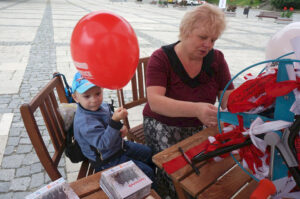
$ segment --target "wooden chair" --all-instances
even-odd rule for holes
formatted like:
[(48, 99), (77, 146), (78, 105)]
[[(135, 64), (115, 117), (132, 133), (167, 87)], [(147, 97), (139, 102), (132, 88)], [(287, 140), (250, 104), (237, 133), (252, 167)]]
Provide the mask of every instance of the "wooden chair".
[[(66, 133), (63, 127), (63, 121), (61, 116), (58, 111), (58, 105), (57, 96), (59, 99), (60, 103), (68, 103), (65, 93), (64, 86), (62, 80), (60, 76), (56, 76), (33, 98), (31, 102), (21, 105), (20, 109), (24, 124), (30, 139), (39, 159), (49, 176), (52, 181), (56, 180), (62, 176), (58, 169), (58, 165), (63, 153), (64, 153), (65, 145)], [(94, 171), (92, 167), (90, 166), (88, 161), (83, 161), (78, 174), (78, 179), (84, 177), (93, 173)], [(52, 147), (47, 147), (48, 141), (43, 140), (43, 136), (48, 136), (43, 133), (44, 129), (44, 125), (46, 126), (54, 149), (54, 153), (51, 158), (49, 150)], [(43, 120), (40, 119), (40, 113), (42, 114)], [(44, 123), (40, 124), (42, 120)]]
[[(131, 80), (131, 99), (128, 101), (125, 100), (124, 93), (125, 91), (122, 89), (117, 90), (118, 99), (119, 103), (119, 106), (123, 106), (124, 108), (129, 109), (146, 103), (147, 101), (146, 92), (145, 81), (147, 64), (149, 59), (149, 57), (144, 57), (146, 58), (140, 58), (135, 75), (133, 77)], [(127, 137), (128, 139), (129, 140), (144, 144), (145, 143), (145, 139), (143, 129), (143, 124), (138, 125), (134, 127), (130, 126), (128, 118), (124, 119), (124, 124), (129, 130)]]

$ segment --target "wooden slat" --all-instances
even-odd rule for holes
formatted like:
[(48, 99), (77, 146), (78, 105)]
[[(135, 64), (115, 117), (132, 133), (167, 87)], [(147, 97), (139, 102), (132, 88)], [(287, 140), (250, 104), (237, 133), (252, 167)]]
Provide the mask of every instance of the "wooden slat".
[[(135, 136), (140, 139), (142, 139), (144, 136), (143, 131), (140, 131), (136, 133)], [(141, 128), (141, 130), (142, 130), (142, 129)]]
[(64, 151), (64, 148), (61, 147), (58, 151), (55, 151), (52, 157), (53, 164), (57, 167), (61, 158), (62, 155)]
[(220, 179), (211, 186), (208, 188), (198, 196), (198, 199), (208, 199), (206, 198), (212, 199), (229, 198), (233, 196), (238, 190), (248, 182), (251, 180), (250, 176), (243, 171), (240, 167), (236, 166), (235, 168), (230, 171)]
[(123, 89), (118, 89), (120, 90), (117, 90), (118, 99), (119, 103), (120, 108), (121, 106), (124, 107), (125, 103), (124, 98)]
[(137, 99), (145, 98), (144, 93), (144, 87), (143, 74), (143, 70), (142, 65), (144, 64), (140, 62), (139, 65), (138, 69), (137, 67), (137, 72), (138, 84), (139, 98)]
[(94, 174), (95, 171), (94, 168), (90, 165), (88, 169), (88, 173), (86, 174), (90, 175)]
[(130, 129), (132, 131), (138, 131), (139, 129), (143, 129), (143, 124), (140, 124)]
[(143, 136), (143, 127), (139, 128), (136, 128), (133, 130), (130, 131), (135, 135), (138, 136), (142, 134)]
[(64, 145), (64, 141), (61, 132), (62, 129), (60, 129), (59, 123), (56, 116), (55, 111), (56, 108), (56, 111), (58, 107), (57, 106), (55, 107), (55, 101), (57, 105), (56, 98), (50, 97), (55, 95), (54, 94), (53, 92), (50, 92), (48, 98), (46, 98), (46, 102), (48, 111), (48, 115), (49, 113), (51, 123), (54, 128), (54, 133), (58, 141), (59, 148), (64, 147), (61, 145)]
[(51, 92), (50, 94), (50, 98), (54, 108), (53, 110), (55, 114), (56, 121), (58, 124), (58, 128), (60, 136), (61, 134), (61, 139), (64, 140), (66, 139), (66, 135), (64, 129), (64, 123), (62, 118), (59, 112), (58, 111), (58, 105), (54, 92)]
[(141, 131), (137, 132), (134, 134), (138, 139), (142, 140), (144, 138), (144, 134), (142, 128)]
[(54, 127), (52, 125), (50, 119), (51, 121), (49, 114), (48, 115), (47, 105), (45, 103), (41, 103), (43, 104), (40, 104), (40, 110), (44, 119), (45, 124), (48, 130), (52, 143), (55, 150), (58, 151), (59, 149), (59, 143), (56, 136), (55, 136), (53, 132), (54, 132)]
[(130, 102), (123, 106), (127, 109), (129, 109), (142, 104), (147, 102), (147, 99), (145, 98), (137, 100), (136, 101)]
[(138, 100), (137, 84), (136, 75), (135, 73), (132, 79), (131, 78), (132, 93), (133, 101)]
[(235, 165), (235, 161), (230, 157), (228, 157), (223, 160), (219, 162), (211, 161), (210, 163), (206, 164), (199, 169), (200, 173), (200, 175), (199, 176), (194, 173), (194, 172), (190, 175), (182, 180), (180, 183), (183, 188), (191, 195), (194, 197), (199, 193), (203, 191), (206, 187), (214, 183), (218, 178), (224, 174), (231, 168)]
[(124, 118), (126, 119), (123, 119), (124, 125), (128, 128), (126, 129), (130, 129), (129, 120), (128, 122), (128, 117)]
[(250, 194), (251, 195), (258, 185), (258, 182), (254, 181), (256, 180), (252, 180), (248, 183), (250, 184), (248, 184), (233, 198), (236, 199), (242, 199), (249, 198)]
[(144, 144), (145, 143), (144, 132), (143, 128), (143, 124), (141, 124), (135, 127), (130, 129), (128, 135), (129, 133), (129, 137), (131, 138), (130, 136), (134, 137), (134, 139), (136, 142)]
[(144, 77), (144, 87), (145, 95), (147, 96), (146, 81), (146, 75), (147, 67), (149, 59), (145, 59), (147, 60), (144, 60), (143, 68), (144, 74), (143, 73)]

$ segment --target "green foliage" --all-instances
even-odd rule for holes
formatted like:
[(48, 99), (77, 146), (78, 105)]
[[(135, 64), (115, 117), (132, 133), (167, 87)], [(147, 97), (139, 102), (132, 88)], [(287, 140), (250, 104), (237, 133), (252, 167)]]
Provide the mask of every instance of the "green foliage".
[(285, 10), (281, 13), (281, 17), (284, 17), (289, 18), (293, 15), (293, 11), (292, 11), (288, 9), (286, 10)]
[[(274, 7), (278, 9), (282, 9), (285, 6), (289, 8), (290, 7), (292, 7), (296, 9), (300, 9), (300, 0), (270, 0), (270, 2)], [(266, 1), (267, 0), (227, 0), (227, 5), (247, 6), (250, 6), (255, 7)], [(205, 0), (208, 2), (212, 4), (218, 5), (219, 4), (219, 0)]]
[(300, 1), (298, 0), (271, 0), (271, 3), (275, 8), (280, 9), (281, 9), (286, 6), (286, 7), (290, 8), (288, 7), (292, 7), (296, 9), (300, 9)]
[(288, 18), (290, 18), (293, 14), (294, 13), (289, 11), (287, 12), (286, 12), (285, 16)]

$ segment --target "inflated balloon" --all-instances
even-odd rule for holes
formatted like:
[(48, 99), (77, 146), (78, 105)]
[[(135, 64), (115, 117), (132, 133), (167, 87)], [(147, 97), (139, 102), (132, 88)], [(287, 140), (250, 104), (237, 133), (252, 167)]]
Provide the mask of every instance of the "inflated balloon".
[(103, 88), (114, 89), (118, 89), (124, 87), (131, 79), (137, 67), (139, 58), (139, 49), (137, 37), (133, 29), (125, 19), (115, 14), (108, 12), (99, 11), (97, 12), (93, 12), (85, 16), (78, 22), (73, 31), (71, 39), (71, 54), (75, 65), (78, 71), (87, 79), (93, 83)]
[[(296, 22), (290, 24), (286, 26), (275, 34), (269, 41), (267, 45), (266, 52), (266, 58), (267, 60), (271, 59), (275, 59), (288, 53), (296, 51), (296, 49), (300, 44), (297, 42), (300, 42), (300, 22)], [(296, 59), (300, 59), (300, 57), (297, 57), (295, 53), (285, 57), (286, 58)]]

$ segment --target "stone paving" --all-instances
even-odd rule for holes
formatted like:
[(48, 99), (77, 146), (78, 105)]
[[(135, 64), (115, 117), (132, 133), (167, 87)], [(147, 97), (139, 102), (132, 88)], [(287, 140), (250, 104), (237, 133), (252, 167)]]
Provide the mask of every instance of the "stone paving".
[[(171, 5), (163, 8), (156, 5), (151, 5), (149, 0), (142, 3), (101, 0), (0, 0), (0, 76), (2, 80), (0, 88), (0, 199), (22, 198), (51, 181), (39, 162), (23, 124), (19, 110), (20, 105), (31, 100), (37, 93), (52, 77), (53, 72), (58, 71), (65, 74), (70, 83), (75, 72), (70, 53), (70, 38), (74, 27), (80, 18), (93, 11), (100, 10), (111, 11), (125, 18), (133, 27), (138, 37), (140, 49), (140, 57), (150, 56), (153, 51), (163, 45), (177, 41), (179, 23), (185, 12), (192, 8), (175, 8)], [(265, 47), (270, 37), (286, 25), (274, 23), (274, 19), (268, 19), (258, 20), (255, 16), (260, 11), (252, 8), (247, 19), (242, 13), (243, 9), (238, 7), (236, 17), (228, 17), (228, 26), (225, 32), (217, 42), (215, 47), (223, 51), (233, 76), (245, 67), (265, 59)], [(67, 159), (62, 158), (59, 167), (62, 174), (68, 181), (74, 180), (78, 165), (71, 164)], [(116, 99), (115, 91), (105, 90), (105, 100)], [(129, 113), (134, 121), (141, 121), (142, 117), (135, 111)], [(300, 14), (294, 14), (294, 21), (300, 21)], [(48, 139), (49, 147), (52, 148), (49, 137), (44, 135), (44, 139)], [(260, 69), (255, 68), (252, 72), (257, 73)], [(240, 77), (235, 83), (242, 81)]]

